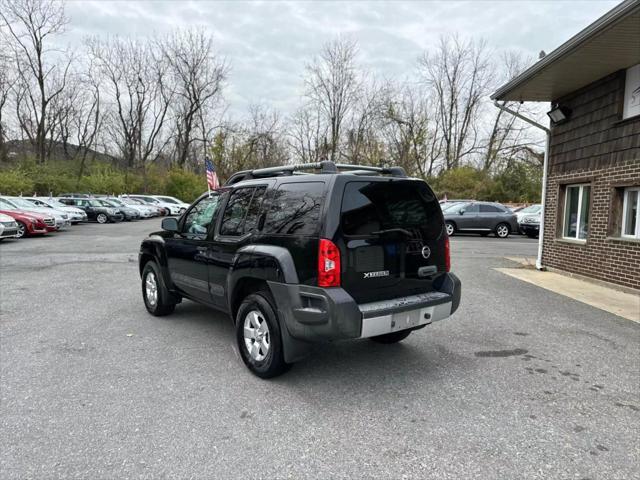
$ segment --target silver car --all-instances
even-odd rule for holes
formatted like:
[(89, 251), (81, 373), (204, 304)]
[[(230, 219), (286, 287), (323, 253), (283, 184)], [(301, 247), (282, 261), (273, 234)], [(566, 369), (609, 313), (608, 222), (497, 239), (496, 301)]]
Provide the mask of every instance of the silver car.
[(79, 208), (65, 205), (53, 198), (45, 197), (22, 197), (28, 201), (34, 203), (37, 207), (54, 209), (62, 212), (68, 214), (71, 224), (77, 224), (81, 222), (88, 222), (87, 214)]
[(5, 214), (0, 213), (0, 242), (6, 238), (19, 238), (18, 225), (16, 221), (11, 217)]

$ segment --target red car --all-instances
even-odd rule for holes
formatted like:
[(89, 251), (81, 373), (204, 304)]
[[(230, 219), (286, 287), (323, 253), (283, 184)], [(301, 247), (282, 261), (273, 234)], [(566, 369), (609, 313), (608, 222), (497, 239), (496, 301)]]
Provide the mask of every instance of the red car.
[(15, 219), (18, 225), (18, 238), (34, 235), (42, 235), (55, 230), (55, 226), (46, 225), (45, 221), (51, 218), (41, 214), (19, 210), (0, 210), (0, 212), (9, 216)]

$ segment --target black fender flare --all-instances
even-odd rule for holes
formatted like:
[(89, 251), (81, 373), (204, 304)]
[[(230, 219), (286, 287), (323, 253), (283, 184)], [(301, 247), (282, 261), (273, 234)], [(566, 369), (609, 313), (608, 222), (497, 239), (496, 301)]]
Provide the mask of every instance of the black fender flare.
[[(166, 253), (164, 240), (161, 236), (155, 235), (151, 235), (142, 242), (139, 254), (139, 273), (142, 274), (143, 268), (149, 257), (159, 266), (163, 282), (167, 289), (169, 294), (175, 297), (177, 297), (177, 293), (169, 272), (168, 265), (168, 261)], [(175, 298), (176, 302), (178, 298)]]

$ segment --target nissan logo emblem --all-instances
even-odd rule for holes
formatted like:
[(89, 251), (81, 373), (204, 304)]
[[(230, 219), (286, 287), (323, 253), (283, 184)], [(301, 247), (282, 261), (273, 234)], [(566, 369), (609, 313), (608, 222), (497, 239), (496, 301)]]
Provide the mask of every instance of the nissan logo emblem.
[(421, 251), (423, 258), (427, 259), (430, 257), (431, 253), (431, 251), (429, 247), (428, 246), (424, 246)]

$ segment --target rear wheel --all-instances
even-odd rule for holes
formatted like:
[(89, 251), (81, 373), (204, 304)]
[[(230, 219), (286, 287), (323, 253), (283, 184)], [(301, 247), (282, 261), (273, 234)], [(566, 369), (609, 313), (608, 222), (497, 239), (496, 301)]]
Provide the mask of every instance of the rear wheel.
[(175, 303), (171, 303), (168, 299), (169, 295), (165, 287), (157, 264), (153, 261), (149, 261), (144, 267), (142, 275), (142, 291), (144, 303), (148, 312), (155, 316), (164, 316), (173, 312), (175, 308)]
[(504, 223), (501, 223), (496, 226), (495, 233), (497, 238), (506, 238), (509, 236), (510, 230), (508, 225)]
[(273, 378), (286, 372), (291, 366), (284, 361), (284, 356), (279, 322), (271, 295), (265, 290), (260, 292), (248, 295), (241, 304), (236, 317), (236, 340), (243, 361), (250, 371), (260, 378)]
[(17, 237), (20, 238), (24, 237), (27, 233), (27, 228), (25, 224), (23, 222), (17, 221), (18, 229), (17, 233)]
[(448, 236), (452, 236), (455, 234), (456, 228), (453, 222), (446, 221), (445, 224), (446, 232)]
[(409, 336), (412, 332), (412, 330), (402, 330), (382, 335), (371, 337), (370, 338), (372, 341), (383, 344), (391, 344), (399, 342), (403, 340)]
[(102, 213), (99, 213), (96, 218), (97, 222), (101, 224), (104, 224), (108, 222), (108, 218), (106, 214)]

